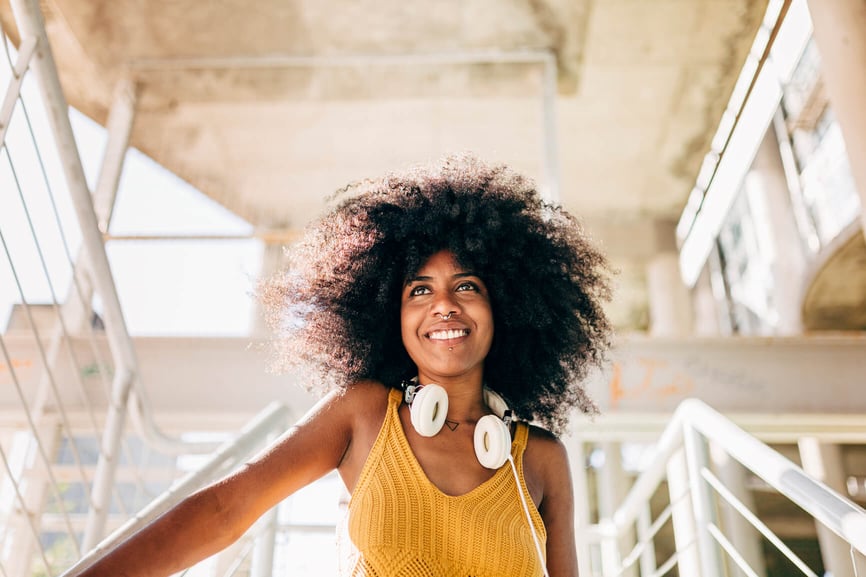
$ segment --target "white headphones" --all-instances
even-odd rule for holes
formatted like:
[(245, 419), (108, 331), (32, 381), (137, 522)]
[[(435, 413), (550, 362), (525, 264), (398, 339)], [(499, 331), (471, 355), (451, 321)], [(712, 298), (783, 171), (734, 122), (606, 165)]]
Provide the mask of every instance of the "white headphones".
[[(512, 413), (502, 397), (485, 386), (483, 392), (485, 403), (496, 414), (483, 416), (476, 424), (474, 435), (474, 445), (476, 456), (483, 466), (490, 469), (498, 469), (507, 461), (510, 454), (511, 445), (510, 424), (512, 420)], [(440, 431), (446, 419), (448, 408), (448, 397), (444, 388), (436, 384), (419, 385), (413, 380), (402, 384), (404, 391), (404, 400), (410, 408), (411, 423), (418, 434), (427, 437), (432, 437)]]

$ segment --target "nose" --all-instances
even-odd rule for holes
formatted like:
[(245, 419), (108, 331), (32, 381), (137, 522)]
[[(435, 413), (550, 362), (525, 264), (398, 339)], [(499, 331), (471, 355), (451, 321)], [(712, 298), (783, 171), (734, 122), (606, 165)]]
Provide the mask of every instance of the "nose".
[(444, 293), (437, 297), (433, 303), (431, 309), (431, 315), (435, 317), (437, 316), (444, 320), (448, 320), (455, 314), (460, 315), (460, 308), (459, 306), (450, 293)]

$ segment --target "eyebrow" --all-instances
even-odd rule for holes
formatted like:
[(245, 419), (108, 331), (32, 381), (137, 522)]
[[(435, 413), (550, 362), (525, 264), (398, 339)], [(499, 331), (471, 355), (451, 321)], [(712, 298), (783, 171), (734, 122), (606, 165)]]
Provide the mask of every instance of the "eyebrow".
[[(404, 285), (404, 287), (414, 282), (428, 282), (434, 280), (434, 278), (430, 276), (415, 276), (407, 279)], [(480, 279), (480, 276), (473, 272), (467, 271), (468, 272), (463, 272), (452, 275), (451, 279), (456, 279), (470, 277), (475, 277)]]

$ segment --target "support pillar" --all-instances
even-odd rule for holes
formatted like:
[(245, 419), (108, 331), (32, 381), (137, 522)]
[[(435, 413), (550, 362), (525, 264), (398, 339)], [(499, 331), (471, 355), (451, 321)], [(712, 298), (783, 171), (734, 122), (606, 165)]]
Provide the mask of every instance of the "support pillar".
[[(847, 493), (847, 487), (845, 481), (845, 475), (840, 446), (836, 444), (824, 443), (813, 437), (803, 437), (798, 442), (802, 466), (806, 473), (824, 483), (832, 489), (843, 495)], [(818, 540), (826, 572), (835, 577), (855, 577), (850, 554), (850, 545), (827, 528), (823, 524), (816, 522)]]
[(698, 278), (692, 290), (692, 298), (694, 314), (694, 332), (695, 336), (717, 336), (721, 334), (718, 307), (711, 282), (709, 269), (705, 267), (701, 274)]
[[(866, 4), (861, 0), (809, 0), (808, 5), (813, 24), (813, 37), (821, 57), (821, 71), (830, 102), (844, 138), (854, 181), (860, 198), (862, 207), (866, 207), (866, 105), (866, 68), (863, 64), (866, 60)], [(861, 210), (862, 229), (866, 235), (866, 210)]]
[(691, 300), (689, 292), (680, 275), (678, 255), (673, 251), (661, 253), (653, 257), (647, 266), (646, 272), (649, 297), (650, 323), (650, 335), (655, 336), (686, 336), (690, 334), (692, 329), (692, 321)]
[(574, 442), (569, 444), (569, 450), (571, 462), (576, 536), (576, 543), (579, 574), (590, 575), (592, 567), (591, 558), (591, 549), (588, 542), (586, 531), (590, 524), (590, 510), (591, 506), (588, 485), (586, 467), (587, 463), (585, 443), (578, 437)]
[[(623, 501), (628, 491), (628, 480), (622, 467), (621, 446), (617, 443), (607, 441), (599, 444), (605, 455), (604, 464), (599, 471), (598, 484), (598, 493), (599, 515), (600, 519), (608, 519), (612, 518), (617, 508)], [(618, 558), (622, 559), (635, 545), (635, 536), (633, 528), (622, 536), (617, 544), (619, 553)], [(626, 577), (633, 577), (637, 575), (637, 567), (633, 566), (620, 574)]]

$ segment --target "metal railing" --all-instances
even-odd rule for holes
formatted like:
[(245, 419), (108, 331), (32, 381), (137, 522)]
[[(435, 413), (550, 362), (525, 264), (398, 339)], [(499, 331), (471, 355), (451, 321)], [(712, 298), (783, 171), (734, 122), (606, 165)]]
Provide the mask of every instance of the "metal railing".
[[(814, 569), (801, 559), (721, 478), (724, 474), (708, 455), (710, 451), (730, 457), (839, 538), (849, 550), (851, 575), (859, 575), (866, 559), (866, 510), (809, 475), (801, 468), (699, 400), (689, 399), (679, 406), (655, 447), (652, 459), (613, 514), (588, 527), (581, 537), (582, 543), (598, 548), (593, 556), (590, 546), (585, 548), (591, 558), (601, 559), (599, 565), (591, 568), (592, 574), (607, 577), (625, 575), (662, 576), (677, 568), (679, 575), (713, 577), (740, 572), (751, 577), (763, 574), (762, 569), (753, 567), (735, 544), (738, 530), (719, 518), (722, 508), (730, 508), (785, 558), (800, 575), (816, 576)], [(658, 565), (655, 558), (657, 537), (665, 525), (672, 525), (675, 547), (674, 553)], [(665, 483), (669, 494), (666, 506), (651, 519), (649, 504)], [(621, 544), (631, 535), (636, 535), (635, 544), (624, 550)]]
[[(167, 434), (154, 423), (140, 378), (135, 349), (128, 333), (100, 232), (99, 220), (105, 225), (107, 214), (97, 215), (86, 180), (38, 3), (33, 0), (11, 1), (20, 40), (16, 51), (1, 29), (0, 79), (3, 83), (0, 128), (0, 304), (13, 306), (9, 317), (1, 310), (0, 325), (10, 323), (8, 330), (0, 330), (0, 544), (0, 576), (55, 575), (94, 548), (107, 531), (145, 504), (150, 503), (112, 538), (120, 539), (131, 524), (143, 524), (186, 494), (250, 456), (287, 424), (288, 408), (271, 406), (236, 438), (221, 446), (213, 440), (192, 442)], [(121, 126), (119, 143), (108, 142), (98, 186), (109, 197), (115, 192), (129, 133)], [(180, 463), (184, 455), (211, 452), (220, 447), (207, 463), (165, 490), (186, 468)], [(128, 108), (129, 95), (124, 91), (117, 102)], [(126, 114), (126, 130), (131, 126), (131, 116)]]

